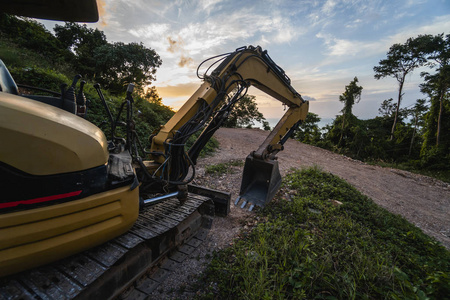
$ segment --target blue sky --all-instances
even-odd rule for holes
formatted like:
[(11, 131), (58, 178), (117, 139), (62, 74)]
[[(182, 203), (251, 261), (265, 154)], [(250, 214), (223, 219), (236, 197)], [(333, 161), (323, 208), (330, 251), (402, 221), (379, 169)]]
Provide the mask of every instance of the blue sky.
[[(392, 43), (404, 43), (408, 38), (423, 34), (450, 33), (450, 1), (446, 0), (363, 0), (292, 1), (276, 0), (249, 1), (229, 0), (128, 1), (122, 0), (105, 0), (100, 3), (100, 22), (88, 25), (104, 31), (109, 41), (140, 42), (156, 51), (161, 56), (163, 63), (157, 74), (155, 85), (164, 103), (176, 109), (180, 107), (199, 86), (200, 82), (195, 73), (198, 64), (206, 58), (231, 51), (245, 45), (258, 45), (267, 50), (272, 59), (285, 70), (296, 90), (306, 98), (311, 99), (310, 110), (323, 118), (334, 118), (343, 107), (337, 98), (356, 75), (363, 89), (361, 101), (354, 106), (354, 114), (363, 119), (376, 116), (381, 102), (389, 98), (396, 99), (397, 83), (393, 78), (374, 80), (373, 68), (385, 55)], [(268, 118), (282, 117), (283, 109), (281, 104), (255, 89), (251, 89), (249, 93), (256, 96), (260, 111)], [(407, 78), (403, 106), (409, 106), (419, 98), (424, 98), (417, 87), (421, 82), (420, 69)], [(45, 25), (52, 29), (54, 22), (45, 21)]]

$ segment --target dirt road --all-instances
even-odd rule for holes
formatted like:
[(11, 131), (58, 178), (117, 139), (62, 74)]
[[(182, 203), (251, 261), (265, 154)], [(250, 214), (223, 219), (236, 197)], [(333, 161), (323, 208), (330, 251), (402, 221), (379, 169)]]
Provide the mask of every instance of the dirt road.
[[(301, 143), (290, 139), (285, 145), (285, 149), (278, 154), (280, 170), (283, 176), (290, 168), (298, 168), (316, 165), (327, 171), (344, 179), (364, 194), (371, 198), (378, 204), (393, 213), (401, 215), (421, 229), (427, 234), (435, 238), (450, 249), (450, 184), (427, 177), (400, 170), (369, 165), (331, 152), (323, 149)], [(255, 129), (236, 129), (222, 128), (214, 134), (220, 143), (220, 149), (217, 154), (204, 160), (201, 164), (210, 164), (228, 161), (232, 159), (243, 159), (261, 143), (267, 135), (266, 131)]]

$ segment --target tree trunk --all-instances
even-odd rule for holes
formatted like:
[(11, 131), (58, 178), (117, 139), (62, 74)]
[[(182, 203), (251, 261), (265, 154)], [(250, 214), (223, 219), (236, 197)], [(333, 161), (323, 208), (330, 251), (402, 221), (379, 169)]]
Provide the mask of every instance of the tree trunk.
[(399, 86), (398, 101), (395, 113), (393, 125), (391, 131), (390, 141), (394, 140), (393, 139), (394, 134), (397, 122), (399, 110), (400, 105), (402, 97), (402, 91), (404, 83), (405, 77), (404, 75), (399, 82)]
[(446, 89), (445, 85), (441, 92), (440, 99), (440, 108), (438, 118), (437, 130), (436, 137), (436, 146), (439, 146), (440, 142), (441, 121), (442, 117), (443, 109), (444, 94), (446, 90)]
[(341, 135), (338, 143), (338, 147), (340, 147), (341, 142), (343, 138), (344, 129), (345, 121), (345, 114), (343, 114), (343, 118), (342, 125)]
[(416, 113), (415, 119), (415, 123), (413, 132), (412, 136), (409, 150), (409, 155), (407, 156), (411, 156), (412, 149), (415, 136), (418, 120), (418, 114)]

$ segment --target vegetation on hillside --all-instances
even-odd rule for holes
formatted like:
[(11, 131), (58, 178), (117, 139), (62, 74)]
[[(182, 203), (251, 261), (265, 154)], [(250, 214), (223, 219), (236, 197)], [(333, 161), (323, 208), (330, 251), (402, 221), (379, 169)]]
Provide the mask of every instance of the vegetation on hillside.
[(346, 182), (331, 174), (323, 172), (316, 168), (295, 170), (284, 179), (283, 193), (288, 195), (260, 211), (256, 217), (257, 225), (251, 230), (241, 234), (241, 239), (235, 241), (231, 247), (216, 253), (207, 271), (201, 278), (198, 295), (203, 299), (405, 299), (445, 299), (450, 293), (450, 252), (433, 239), (401, 217), (381, 208)]
[[(147, 48), (141, 43), (109, 43), (104, 33), (97, 29), (89, 28), (85, 25), (67, 22), (63, 25), (55, 25), (54, 34), (50, 32), (41, 24), (33, 20), (25, 18), (19, 18), (5, 14), (0, 14), (0, 57), (8, 67), (15, 81), (20, 84), (37, 87), (59, 92), (62, 84), (70, 84), (74, 75), (80, 74), (87, 83), (84, 90), (88, 103), (88, 110), (87, 119), (103, 129), (106, 135), (110, 136), (110, 128), (107, 124), (108, 116), (92, 84), (99, 83), (104, 91), (106, 99), (113, 115), (119, 111), (128, 83), (135, 84), (135, 101), (136, 131), (140, 137), (144, 147), (149, 147), (149, 142), (146, 138), (168, 120), (174, 113), (171, 108), (162, 104), (162, 100), (156, 92), (156, 88), (151, 86), (158, 68), (162, 62), (159, 56), (153, 49)], [(252, 127), (255, 121), (263, 123), (266, 129), (269, 127), (263, 116), (257, 109), (254, 96), (246, 96), (236, 105), (227, 123), (227, 127)], [(205, 146), (205, 152), (211, 152), (218, 144), (214, 139)], [(192, 144), (193, 138), (188, 143), (188, 147)], [(41, 95), (43, 92), (32, 91)]]
[[(344, 105), (340, 115), (337, 115), (332, 124), (320, 129), (317, 124), (321, 120), (315, 113), (309, 113), (307, 120), (301, 126), (296, 136), (297, 140), (341, 153), (363, 161), (386, 163), (399, 167), (428, 174), (450, 182), (450, 44), (450, 35), (439, 34), (435, 35), (421, 35), (415, 38), (410, 38), (403, 44), (393, 44), (387, 54), (374, 69), (376, 79), (381, 79), (389, 77), (396, 79), (398, 86), (396, 101), (392, 98), (382, 101), (378, 116), (372, 119), (360, 120), (352, 112), (352, 107), (362, 98), (361, 94), (363, 87), (357, 85), (357, 77), (352, 81), (338, 98)], [(420, 87), (421, 91), (424, 95), (424, 99), (417, 99), (415, 104), (407, 107), (401, 107), (404, 96), (403, 88), (408, 75), (420, 67), (428, 67), (429, 71), (420, 74), (424, 80)]]
[(96, 91), (93, 87), (93, 83), (100, 83), (111, 111), (115, 117), (124, 98), (127, 83), (134, 83), (136, 87), (134, 108), (136, 119), (136, 130), (145, 146), (149, 146), (146, 138), (168, 120), (174, 113), (171, 108), (163, 105), (154, 87), (147, 87), (155, 78), (156, 69), (160, 66), (161, 60), (154, 50), (146, 48), (141, 44), (108, 43), (103, 32), (96, 29), (91, 29), (86, 26), (73, 23), (67, 23), (63, 26), (55, 25), (55, 36), (51, 33), (41, 24), (33, 20), (25, 18), (19, 18), (5, 14), (0, 14), (0, 57), (8, 67), (13, 77), (17, 83), (60, 92), (62, 84), (70, 84), (75, 74), (81, 74), (87, 82), (84, 88), (88, 108), (87, 119), (103, 129), (106, 135), (110, 134), (110, 128), (105, 122), (108, 117)]

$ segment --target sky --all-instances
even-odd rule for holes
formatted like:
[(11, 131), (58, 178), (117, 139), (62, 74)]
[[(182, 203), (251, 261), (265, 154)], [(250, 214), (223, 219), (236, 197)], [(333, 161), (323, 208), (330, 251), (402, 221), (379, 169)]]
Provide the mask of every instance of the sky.
[[(374, 79), (373, 67), (385, 58), (390, 46), (395, 43), (404, 43), (409, 38), (424, 34), (450, 34), (450, 0), (444, 0), (286, 0), (198, 0), (151, 0), (106, 0), (99, 2), (100, 22), (87, 25), (103, 30), (109, 42), (142, 42), (146, 47), (154, 49), (162, 59), (162, 64), (156, 74), (157, 79), (154, 83), (164, 103), (176, 110), (194, 93), (201, 83), (196, 74), (197, 67), (203, 60), (216, 55), (233, 51), (241, 46), (258, 45), (267, 51), (271, 57), (288, 75), (294, 88), (306, 99), (310, 100), (310, 111), (326, 119), (334, 118), (344, 106), (338, 99), (356, 75), (363, 89), (360, 102), (354, 106), (353, 113), (361, 119), (376, 117), (382, 100), (397, 97), (398, 83), (394, 78)], [(268, 118), (280, 118), (284, 112), (282, 104), (254, 88), (249, 90), (249, 94), (256, 96), (259, 110)], [(418, 98), (425, 98), (418, 87), (422, 80), (419, 75), (421, 70), (417, 70), (406, 79), (402, 107), (412, 106)], [(43, 21), (47, 28), (52, 29), (55, 22)]]

